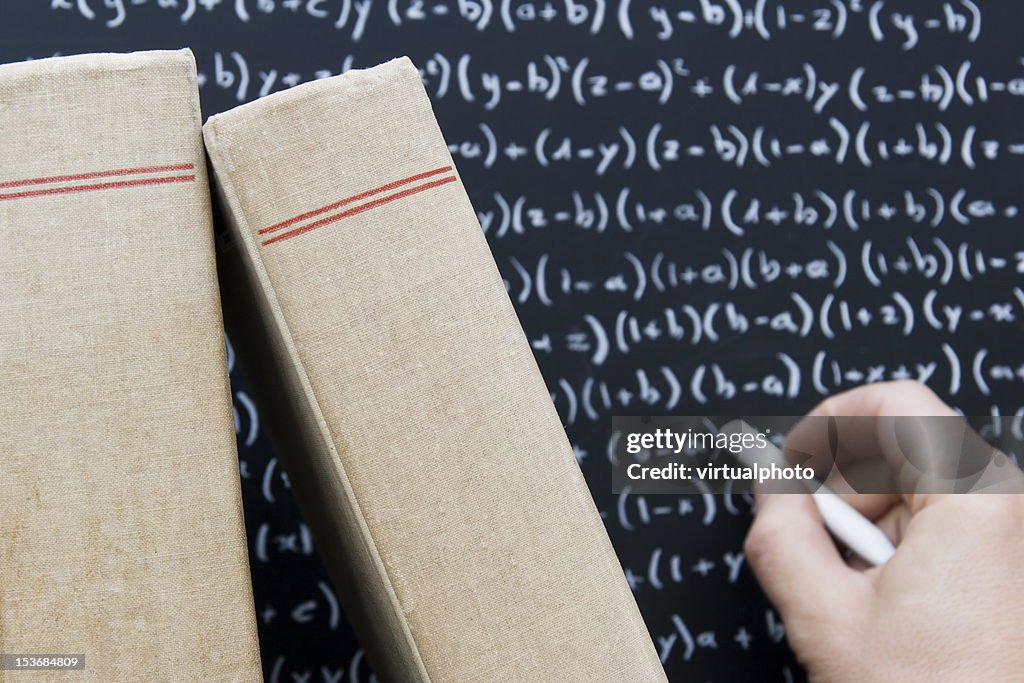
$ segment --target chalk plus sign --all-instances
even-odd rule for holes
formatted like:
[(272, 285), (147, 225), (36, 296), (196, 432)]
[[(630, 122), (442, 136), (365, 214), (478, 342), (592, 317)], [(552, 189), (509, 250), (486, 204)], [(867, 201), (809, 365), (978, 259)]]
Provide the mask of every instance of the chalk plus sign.
[(713, 569), (715, 565), (711, 562), (703, 558), (701, 558), (692, 568), (694, 572), (699, 574), (703, 576), (707, 576), (711, 569)]

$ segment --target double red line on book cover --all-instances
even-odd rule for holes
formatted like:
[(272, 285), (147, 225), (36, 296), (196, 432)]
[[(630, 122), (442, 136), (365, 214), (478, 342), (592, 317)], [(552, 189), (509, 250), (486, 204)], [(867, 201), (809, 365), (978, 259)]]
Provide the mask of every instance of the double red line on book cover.
[(0, 181), (0, 201), (43, 196), (172, 183), (191, 182), (195, 180), (193, 163), (181, 163), (168, 165), (127, 168), (31, 178), (7, 181)]
[[(278, 232), (280, 233), (262, 241), (263, 246), (288, 239), (397, 200), (456, 181), (453, 167), (448, 165), (389, 182), (381, 186), (358, 193), (311, 211), (306, 212), (259, 230), (257, 234), (262, 235)], [(355, 203), (355, 205), (311, 222), (305, 221)], [(402, 187), (429, 178), (435, 179), (394, 192)], [(368, 198), (384, 194), (373, 199)], [(284, 232), (279, 231), (292, 228)]]

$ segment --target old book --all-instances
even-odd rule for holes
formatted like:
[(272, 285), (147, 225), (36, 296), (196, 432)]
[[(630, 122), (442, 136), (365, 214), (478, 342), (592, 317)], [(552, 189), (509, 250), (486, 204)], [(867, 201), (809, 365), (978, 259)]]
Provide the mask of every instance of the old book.
[(250, 350), (264, 382), (264, 402), (294, 489), (350, 616), (378, 672), (390, 681), (661, 681), (665, 675), (506, 291), (414, 64), (404, 57), (373, 68), (307, 83), (210, 118), (203, 131), (230, 228), (223, 253), (225, 301), (253, 306), (226, 313), (238, 323), (237, 343), (262, 329)]
[(38, 671), (23, 680), (146, 681), (259, 681), (261, 674), (228, 381), (194, 59), (188, 50), (65, 57), (0, 66), (0, 400), (0, 652), (5, 655), (0, 680), (21, 680), (13, 654), (85, 655), (81, 672)]

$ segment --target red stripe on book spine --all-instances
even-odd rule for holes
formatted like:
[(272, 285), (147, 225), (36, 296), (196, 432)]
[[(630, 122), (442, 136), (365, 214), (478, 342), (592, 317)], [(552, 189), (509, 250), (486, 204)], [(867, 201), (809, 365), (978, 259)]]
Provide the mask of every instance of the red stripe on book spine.
[(100, 178), (105, 177), (113, 177), (142, 174), (164, 172), (194, 170), (194, 165), (189, 163), (171, 165), (144, 167), (128, 168), (64, 175), (51, 176), (0, 182), (0, 188), (17, 187), (38, 184), (43, 184)]
[(302, 221), (351, 203), (401, 186), (422, 179), (452, 170), (452, 166), (444, 166), (387, 183), (376, 188), (361, 192), (317, 209), (303, 213), (294, 217), (259, 230), (257, 234), (261, 235), (276, 231)]
[(337, 214), (332, 215), (290, 231), (276, 236), (262, 242), (263, 246), (288, 239), (302, 234), (323, 226), (417, 193), (457, 181), (455, 175), (421, 185), (356, 206)]
[(195, 180), (195, 174), (185, 176), (171, 176), (109, 182), (86, 185), (69, 186), (31, 190), (10, 193), (0, 194), (0, 201), (31, 197), (102, 190), (129, 187), (182, 182), (191, 182)]

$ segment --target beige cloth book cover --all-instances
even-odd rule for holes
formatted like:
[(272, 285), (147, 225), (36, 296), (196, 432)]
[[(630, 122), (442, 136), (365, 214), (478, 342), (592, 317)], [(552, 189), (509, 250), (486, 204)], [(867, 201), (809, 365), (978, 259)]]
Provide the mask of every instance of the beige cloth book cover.
[(84, 671), (0, 671), (0, 681), (260, 681), (261, 674), (228, 381), (194, 59), (188, 51), (64, 57), (0, 66), (0, 570), (0, 654), (85, 654)]
[(203, 130), (230, 230), (223, 272), (229, 308), (246, 300), (239, 276), (247, 278), (253, 311), (232, 313), (241, 329), (263, 328), (263, 346), (253, 345), (272, 415), (267, 417), (323, 557), (377, 671), (391, 681), (664, 681), (664, 673), (507, 293), (413, 63), (402, 57), (379, 66), (295, 87), (211, 118)]

